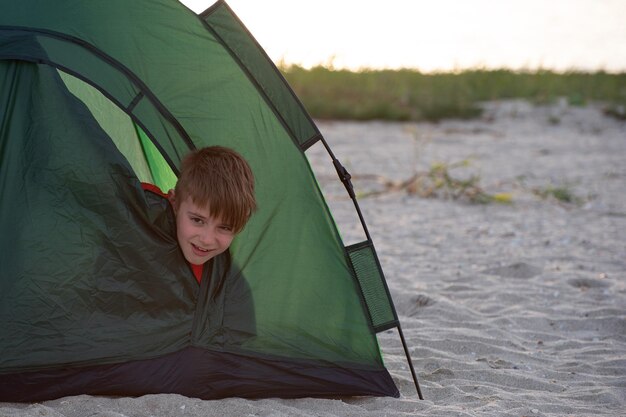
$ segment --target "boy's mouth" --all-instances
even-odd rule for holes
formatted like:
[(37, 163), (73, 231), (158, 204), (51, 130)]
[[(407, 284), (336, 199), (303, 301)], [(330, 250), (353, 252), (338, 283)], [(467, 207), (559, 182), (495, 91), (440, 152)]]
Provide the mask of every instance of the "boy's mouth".
[(209, 249), (205, 249), (197, 246), (195, 244), (191, 243), (191, 245), (194, 251), (199, 255), (205, 255), (209, 253)]

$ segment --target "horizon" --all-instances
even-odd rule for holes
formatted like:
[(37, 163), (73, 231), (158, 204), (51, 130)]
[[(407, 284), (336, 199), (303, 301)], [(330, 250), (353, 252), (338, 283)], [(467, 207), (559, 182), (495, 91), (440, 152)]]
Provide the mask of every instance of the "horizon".
[[(330, 0), (319, 0), (313, 3), (296, 3), (285, 0), (228, 0), (228, 4), (276, 64), (296, 65), (306, 68), (321, 66), (334, 69), (361, 70), (407, 69), (425, 73), (460, 72), (467, 70), (506, 70), (528, 72), (547, 70), (558, 72), (598, 72), (619, 73), (626, 72), (626, 54), (623, 46), (626, 42), (626, 2), (618, 0), (556, 0), (546, 3), (540, 0), (508, 0), (496, 3), (485, 0), (469, 0), (462, 2), (451, 0), (418, 0), (408, 3), (398, 0), (390, 0), (384, 4), (370, 0), (334, 2)], [(198, 14), (211, 6), (215, 1), (181, 0), (183, 4)], [(317, 22), (323, 22), (323, 30), (316, 29)]]

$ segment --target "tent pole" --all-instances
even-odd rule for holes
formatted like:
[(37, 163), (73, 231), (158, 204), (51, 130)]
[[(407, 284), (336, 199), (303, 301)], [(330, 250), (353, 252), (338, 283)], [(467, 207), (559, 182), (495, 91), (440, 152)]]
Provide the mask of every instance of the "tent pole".
[[(334, 155), (324, 138), (321, 136), (321, 142), (326, 149), (330, 156), (334, 166), (340, 179), (344, 185), (350, 197), (353, 202), (367, 240), (372, 243), (372, 240), (358, 203), (356, 197), (351, 181), (351, 176)], [(383, 280), (395, 319), (397, 329), (401, 340), (414, 383), (420, 400), (424, 399), (421, 391), (407, 345), (396, 312), (390, 297), (386, 282), (383, 276)], [(377, 257), (376, 262), (378, 263)]]
[(418, 396), (420, 400), (424, 400), (418, 381), (410, 355), (399, 321), (398, 322), (397, 329), (402, 343), (410, 370), (417, 392)]

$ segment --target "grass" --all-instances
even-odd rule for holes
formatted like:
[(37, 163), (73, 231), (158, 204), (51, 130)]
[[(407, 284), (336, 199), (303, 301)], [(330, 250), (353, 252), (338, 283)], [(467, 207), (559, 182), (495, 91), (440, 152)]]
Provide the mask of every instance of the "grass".
[(466, 199), (473, 203), (487, 203), (493, 201), (492, 196), (486, 193), (479, 185), (480, 177), (477, 175), (472, 175), (468, 178), (462, 178), (455, 177), (451, 174), (451, 170), (458, 167), (465, 167), (470, 163), (467, 159), (453, 164), (439, 163), (432, 164), (429, 171), (424, 175), (417, 177), (413, 188), (413, 192), (424, 197), (440, 197), (452, 199)]
[[(279, 68), (313, 118), (343, 120), (438, 121), (444, 119), (471, 119), (481, 115), (481, 103), (493, 100), (524, 99), (540, 105), (565, 100), (572, 106), (584, 106), (590, 103), (602, 103), (605, 115), (626, 121), (626, 73), (613, 74), (600, 71), (595, 73), (575, 72), (557, 73), (552, 71), (468, 70), (462, 72), (425, 74), (414, 70), (365, 70), (356, 72), (319, 66), (308, 69), (295, 65), (284, 65)], [(379, 175), (372, 178), (384, 186), (380, 190), (363, 192), (359, 197), (364, 197), (400, 191), (426, 198), (441, 198), (459, 200), (482, 204), (489, 203), (513, 204), (513, 195), (509, 193), (490, 194), (481, 187), (479, 176), (453, 176), (454, 169), (468, 166), (469, 160), (451, 163), (433, 163), (424, 171), (414, 170), (413, 175), (403, 181), (392, 181)], [(546, 186), (527, 190), (542, 199), (569, 204), (580, 204), (583, 200), (567, 186)], [(417, 167), (420, 151), (431, 139), (409, 131), (415, 139), (414, 166)], [(547, 122), (556, 125), (562, 122), (560, 118), (551, 115)]]
[(548, 186), (539, 188), (535, 188), (532, 190), (534, 194), (544, 199), (552, 199), (562, 203), (579, 204), (583, 202), (582, 198), (576, 195), (570, 187), (564, 185), (562, 186)]
[[(514, 204), (512, 193), (507, 192), (491, 194), (486, 191), (480, 184), (480, 176), (474, 174), (469, 176), (459, 176), (452, 173), (455, 169), (469, 167), (470, 159), (450, 163), (438, 162), (432, 163), (427, 171), (416, 172), (410, 177), (401, 181), (395, 181), (383, 176), (375, 175), (368, 175), (369, 179), (375, 179), (383, 188), (375, 191), (358, 192), (358, 198), (370, 197), (395, 192), (405, 192), (409, 195), (413, 195), (423, 198), (433, 198), (464, 201), (475, 204), (488, 204), (492, 203), (505, 204)], [(586, 200), (575, 194), (569, 185), (554, 186), (550, 185), (531, 188), (526, 187), (524, 179), (520, 176), (518, 185), (524, 190), (530, 192), (543, 200), (555, 202), (572, 206), (580, 205)]]
[(606, 115), (623, 119), (626, 102), (626, 73), (613, 74), (600, 71), (595, 73), (575, 72), (558, 73), (546, 70), (528, 71), (494, 70), (468, 70), (460, 72), (427, 74), (408, 69), (392, 70), (365, 70), (359, 71), (337, 70), (330, 67), (318, 66), (308, 69), (295, 65), (282, 65), (280, 69), (313, 118), (345, 120), (436, 121), (444, 119), (471, 119), (481, 115), (480, 102), (505, 99), (526, 99), (538, 104), (547, 104), (564, 97), (570, 105), (581, 106), (591, 102), (604, 102)]
[(377, 191), (363, 192), (359, 193), (359, 198), (369, 197), (392, 192), (403, 191), (410, 195), (414, 195), (424, 198), (435, 198), (465, 201), (470, 203), (479, 204), (497, 203), (506, 204), (512, 203), (512, 197), (510, 193), (488, 194), (480, 185), (480, 178), (477, 174), (466, 177), (456, 176), (451, 173), (455, 168), (466, 167), (471, 163), (468, 159), (452, 163), (445, 163), (441, 162), (433, 163), (427, 171), (414, 173), (411, 177), (403, 181), (393, 181), (381, 176), (374, 176), (377, 181), (383, 185), (383, 189)]

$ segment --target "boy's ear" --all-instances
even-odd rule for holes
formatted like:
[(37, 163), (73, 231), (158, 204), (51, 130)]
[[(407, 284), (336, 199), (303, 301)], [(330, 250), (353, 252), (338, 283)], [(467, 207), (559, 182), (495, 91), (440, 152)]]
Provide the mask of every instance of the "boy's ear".
[(172, 189), (167, 193), (167, 197), (174, 210), (175, 214), (177, 210), (177, 208), (175, 196), (175, 191), (176, 190)]

